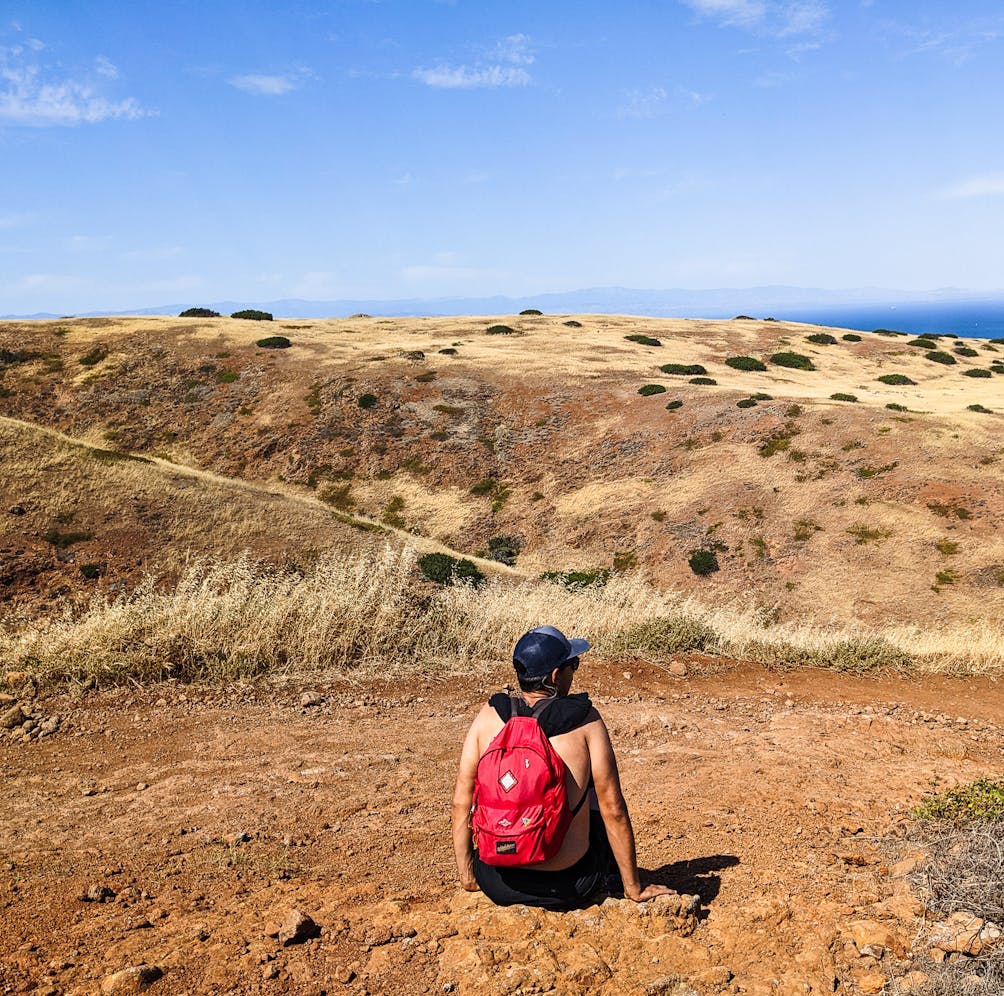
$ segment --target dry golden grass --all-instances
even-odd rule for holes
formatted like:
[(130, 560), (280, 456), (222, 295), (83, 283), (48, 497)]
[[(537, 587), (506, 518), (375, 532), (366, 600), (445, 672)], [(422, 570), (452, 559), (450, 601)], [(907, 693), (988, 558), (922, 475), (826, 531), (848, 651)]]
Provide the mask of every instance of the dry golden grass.
[(496, 578), (480, 588), (458, 585), (434, 590), (416, 581), (414, 548), (388, 546), (366, 552), (326, 555), (309, 571), (293, 572), (264, 567), (245, 557), (229, 563), (206, 561), (190, 567), (172, 590), (161, 591), (150, 581), (120, 598), (97, 598), (82, 612), (47, 621), (27, 621), (0, 630), (0, 661), (8, 668), (31, 670), (44, 679), (58, 681), (93, 675), (103, 681), (148, 680), (169, 676), (185, 679), (226, 679), (288, 669), (345, 673), (388, 674), (503, 670), (514, 642), (525, 629), (547, 622), (591, 639), (599, 658), (667, 662), (673, 654), (694, 649), (781, 667), (808, 665), (860, 672), (897, 668), (926, 672), (995, 674), (1004, 669), (1004, 633), (985, 626), (921, 629), (824, 628), (777, 622), (755, 605), (712, 608), (689, 598), (655, 589), (636, 576), (616, 576), (607, 586), (572, 590), (550, 583)]

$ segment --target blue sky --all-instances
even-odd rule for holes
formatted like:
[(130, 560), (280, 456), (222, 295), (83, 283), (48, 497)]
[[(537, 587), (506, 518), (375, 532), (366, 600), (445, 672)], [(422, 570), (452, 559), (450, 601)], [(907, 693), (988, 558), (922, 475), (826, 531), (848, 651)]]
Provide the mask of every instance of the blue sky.
[(788, 284), (819, 287), (1004, 288), (1004, 9), (998, 0), (846, 0), (569, 0), (336, 0), (309, 2), (6, 0), (0, 7), (0, 313), (120, 310), (180, 301), (426, 297), (537, 293), (603, 285), (704, 288)]

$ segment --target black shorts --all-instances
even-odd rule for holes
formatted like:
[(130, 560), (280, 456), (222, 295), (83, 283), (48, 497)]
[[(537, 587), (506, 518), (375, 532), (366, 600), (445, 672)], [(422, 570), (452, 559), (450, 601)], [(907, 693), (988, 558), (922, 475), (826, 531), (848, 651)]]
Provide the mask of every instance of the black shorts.
[(476, 850), (474, 854), (474, 873), (481, 891), (498, 906), (524, 905), (557, 911), (579, 908), (590, 905), (590, 901), (606, 884), (607, 875), (612, 871), (612, 856), (602, 820), (593, 810), (590, 814), (589, 847), (582, 858), (569, 868), (553, 871), (487, 865), (480, 860)]

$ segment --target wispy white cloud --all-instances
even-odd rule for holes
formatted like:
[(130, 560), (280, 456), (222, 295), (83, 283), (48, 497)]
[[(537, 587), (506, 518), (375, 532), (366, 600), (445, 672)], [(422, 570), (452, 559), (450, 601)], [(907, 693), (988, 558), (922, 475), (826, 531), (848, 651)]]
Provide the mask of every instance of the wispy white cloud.
[[(0, 49), (0, 124), (40, 127), (90, 124), (112, 119), (134, 120), (152, 114), (134, 98), (114, 99), (103, 92), (106, 85), (95, 77), (58, 78), (39, 63), (32, 61), (22, 46)], [(111, 78), (108, 72), (102, 72), (100, 60), (95, 73), (106, 81)], [(115, 68), (105, 59), (108, 67)]]
[(990, 18), (961, 20), (955, 19), (940, 25), (921, 25), (903, 22), (886, 22), (885, 27), (891, 34), (900, 36), (905, 44), (904, 55), (933, 55), (958, 65), (967, 62), (979, 54), (982, 49), (1004, 38), (1004, 15)]
[(954, 199), (963, 198), (976, 198), (1004, 196), (1004, 172), (998, 172), (971, 177), (957, 183), (943, 191), (943, 196)]
[(100, 75), (113, 80), (119, 76), (119, 72), (116, 66), (105, 56), (98, 56), (95, 61), (95, 71)]
[(830, 17), (830, 8), (821, 0), (681, 0), (684, 4), (700, 16), (715, 21), (724, 26), (746, 30), (757, 34), (780, 38), (817, 33)]
[(502, 39), (487, 51), (485, 57), (471, 64), (458, 64), (440, 63), (432, 67), (419, 67), (412, 71), (412, 78), (434, 88), (455, 89), (522, 87), (533, 83), (532, 77), (525, 67), (531, 65), (535, 60), (531, 39), (526, 34), (514, 34)]
[(657, 117), (677, 109), (700, 106), (711, 99), (710, 95), (682, 87), (676, 87), (672, 92), (659, 85), (646, 88), (627, 90), (623, 92), (624, 101), (617, 110), (618, 117), (643, 119)]
[(227, 81), (230, 85), (244, 92), (255, 95), (272, 96), (277, 96), (285, 94), (297, 88), (301, 85), (303, 77), (298, 74), (248, 74), (232, 77)]

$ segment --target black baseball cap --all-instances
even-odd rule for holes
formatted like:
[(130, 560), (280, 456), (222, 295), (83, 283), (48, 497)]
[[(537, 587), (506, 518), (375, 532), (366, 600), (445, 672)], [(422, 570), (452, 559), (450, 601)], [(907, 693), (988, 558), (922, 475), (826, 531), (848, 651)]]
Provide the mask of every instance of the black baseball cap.
[(522, 677), (534, 678), (547, 676), (555, 669), (590, 649), (590, 644), (585, 639), (577, 638), (570, 639), (553, 626), (545, 625), (528, 631), (517, 641), (513, 653), (513, 664), (518, 674)]

